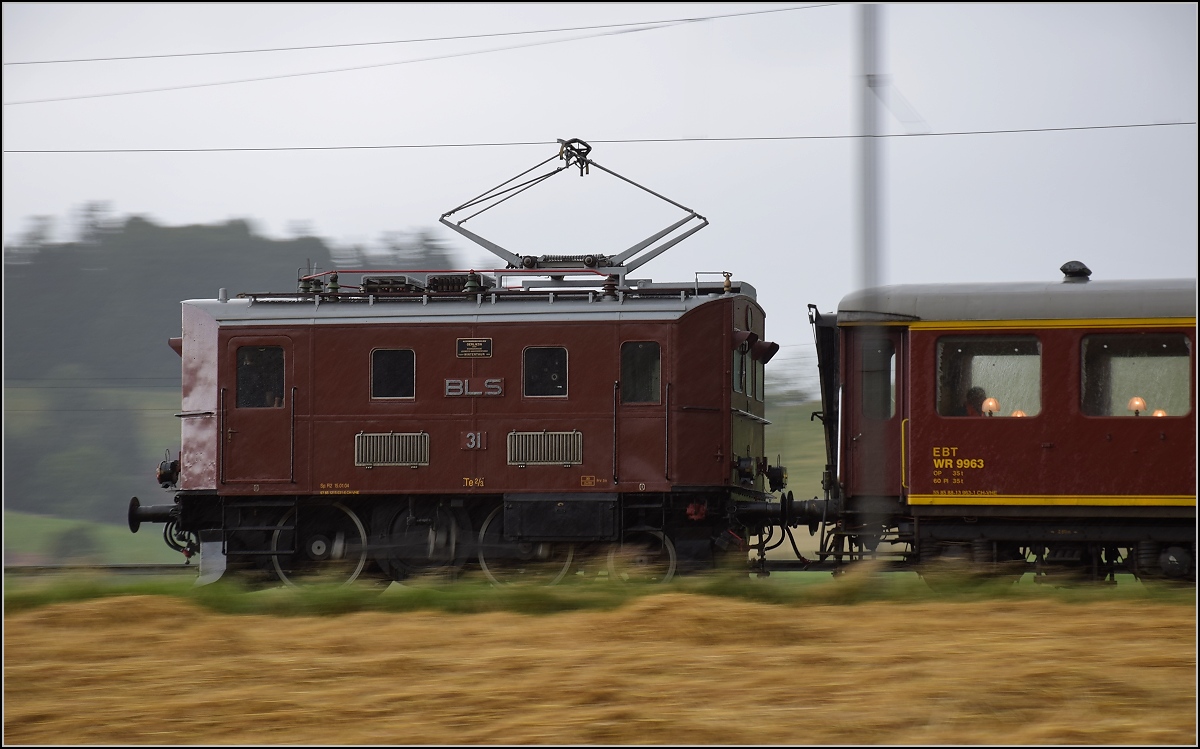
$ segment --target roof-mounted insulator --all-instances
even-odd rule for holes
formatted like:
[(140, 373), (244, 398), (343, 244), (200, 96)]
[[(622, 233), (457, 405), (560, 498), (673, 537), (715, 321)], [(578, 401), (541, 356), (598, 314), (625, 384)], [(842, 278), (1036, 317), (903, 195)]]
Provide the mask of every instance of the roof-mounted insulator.
[(1070, 261), (1060, 267), (1060, 271), (1064, 274), (1064, 282), (1084, 282), (1088, 281), (1092, 271), (1083, 263), (1079, 261)]

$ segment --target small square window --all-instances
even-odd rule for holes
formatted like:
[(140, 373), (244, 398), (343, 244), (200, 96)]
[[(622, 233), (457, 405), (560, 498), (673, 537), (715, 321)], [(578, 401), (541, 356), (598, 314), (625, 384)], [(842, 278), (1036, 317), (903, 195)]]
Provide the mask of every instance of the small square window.
[(524, 350), (524, 395), (531, 397), (564, 397), (568, 395), (567, 380), (567, 350), (561, 347), (531, 347)]
[(386, 349), (376, 349), (371, 353), (371, 398), (376, 399), (409, 398), (415, 397), (415, 355), (413, 350), (407, 349), (392, 350)]

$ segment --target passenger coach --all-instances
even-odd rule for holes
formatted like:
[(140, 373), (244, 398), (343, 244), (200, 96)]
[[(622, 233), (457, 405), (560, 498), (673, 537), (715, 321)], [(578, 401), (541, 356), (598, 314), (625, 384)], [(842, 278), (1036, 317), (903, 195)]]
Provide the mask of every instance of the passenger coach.
[(826, 548), (875, 548), (882, 539), (903, 544), (910, 562), (942, 555), (962, 556), (989, 563), (1029, 559), (1042, 571), (1069, 570), (1104, 575), (1120, 563), (1144, 576), (1194, 577), (1196, 504), (1196, 285), (1194, 280), (1092, 281), (1087, 267), (1075, 262), (1065, 265), (1059, 282), (889, 286), (851, 294), (841, 301), (836, 317), (811, 312), (820, 355), (831, 475), (836, 464), (840, 482), (831, 494), (845, 527), (829, 536)]

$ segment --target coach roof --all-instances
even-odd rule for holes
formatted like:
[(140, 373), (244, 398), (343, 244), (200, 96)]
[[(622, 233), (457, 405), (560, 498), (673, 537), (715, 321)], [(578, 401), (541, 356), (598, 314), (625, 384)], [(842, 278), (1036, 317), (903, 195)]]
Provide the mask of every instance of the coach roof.
[(932, 321), (1163, 318), (1195, 318), (1197, 290), (1196, 279), (1165, 279), (1161, 280), (1124, 280), (1106, 281), (1072, 280), (1041, 283), (1035, 282), (895, 285), (857, 291), (843, 298), (838, 309), (838, 323), (877, 321)]

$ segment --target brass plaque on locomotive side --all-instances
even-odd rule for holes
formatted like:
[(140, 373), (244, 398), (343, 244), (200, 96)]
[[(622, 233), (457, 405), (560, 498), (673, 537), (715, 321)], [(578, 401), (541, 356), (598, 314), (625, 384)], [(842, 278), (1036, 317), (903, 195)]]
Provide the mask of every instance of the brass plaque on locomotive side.
[(459, 358), (490, 358), (492, 354), (492, 338), (457, 338), (456, 355)]

